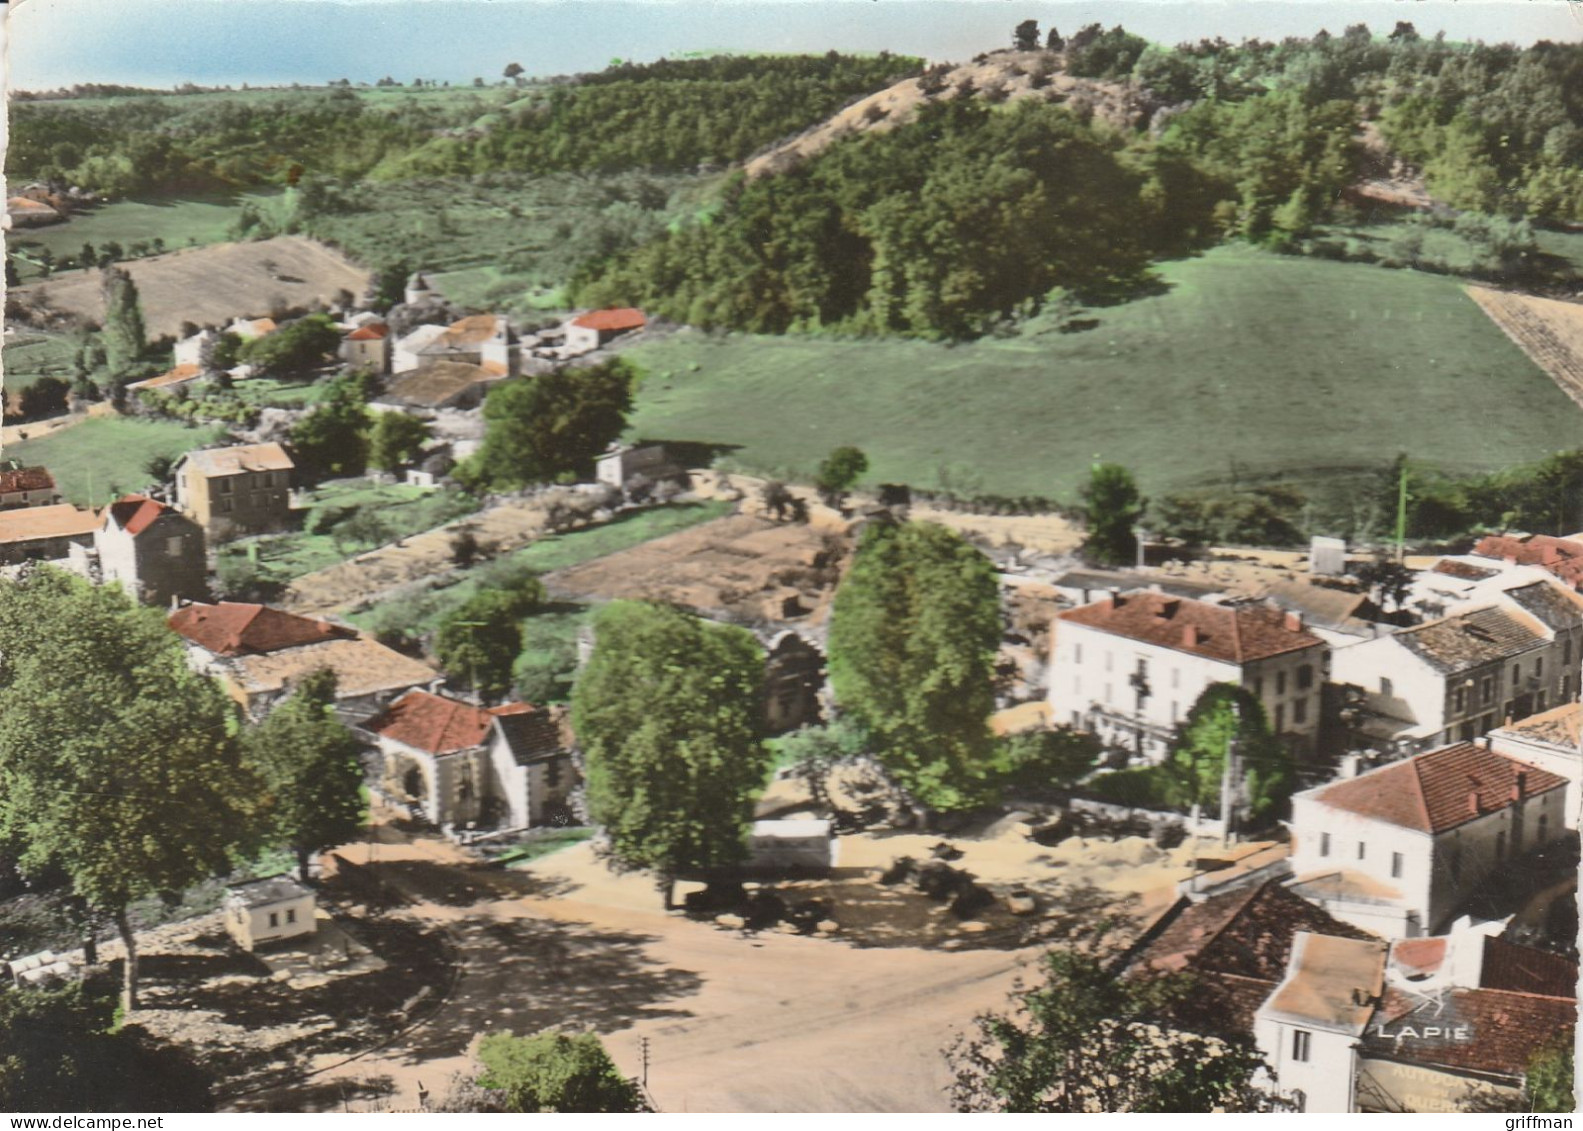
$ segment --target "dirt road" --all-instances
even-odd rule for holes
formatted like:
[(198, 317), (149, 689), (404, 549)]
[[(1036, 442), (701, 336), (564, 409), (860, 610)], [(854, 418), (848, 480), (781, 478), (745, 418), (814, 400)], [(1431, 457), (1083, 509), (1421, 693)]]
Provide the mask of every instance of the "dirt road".
[(773, 934), (751, 937), (662, 912), (646, 878), (615, 878), (594, 892), (546, 867), (524, 872), (470, 870), (459, 851), (432, 839), (413, 840), (382, 827), (376, 844), (341, 850), (359, 863), (372, 861), (383, 878), (416, 899), (408, 914), (449, 931), (462, 959), (462, 974), (438, 1012), (387, 1047), (348, 1063), (318, 1065), (322, 1072), (294, 1086), (247, 1098), (245, 1110), (417, 1109), (420, 1087), (437, 1099), (453, 1076), (469, 1068), (468, 1047), (477, 1035), (508, 1029), (525, 1034), (550, 1025), (599, 1031), (624, 1073), (640, 1074), (642, 1037), (650, 1038), (649, 1089), (664, 1111), (947, 1111), (950, 1074), (940, 1051), (977, 1012), (1002, 1005), (1013, 980), (1035, 952), (857, 949), (838, 941)]

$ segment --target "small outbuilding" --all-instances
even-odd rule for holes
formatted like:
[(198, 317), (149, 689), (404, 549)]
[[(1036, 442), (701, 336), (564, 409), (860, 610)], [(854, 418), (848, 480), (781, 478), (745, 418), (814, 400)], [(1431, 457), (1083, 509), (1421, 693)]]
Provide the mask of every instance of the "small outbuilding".
[(312, 935), (316, 929), (316, 899), (314, 891), (291, 877), (285, 875), (230, 885), (225, 902), (224, 918), (227, 931), (242, 949), (251, 952), (262, 944)]
[(822, 819), (760, 820), (753, 823), (749, 840), (749, 854), (748, 870), (755, 873), (811, 872), (816, 873), (827, 872), (837, 864), (839, 844), (830, 821)]

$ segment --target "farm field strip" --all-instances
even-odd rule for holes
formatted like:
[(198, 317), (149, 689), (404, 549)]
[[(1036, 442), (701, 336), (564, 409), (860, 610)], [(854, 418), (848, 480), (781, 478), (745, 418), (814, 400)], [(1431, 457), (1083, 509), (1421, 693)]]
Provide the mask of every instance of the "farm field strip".
[(1502, 291), (1480, 286), (1469, 286), (1467, 291), (1497, 326), (1555, 381), (1562, 390), (1583, 408), (1583, 305), (1535, 296)]

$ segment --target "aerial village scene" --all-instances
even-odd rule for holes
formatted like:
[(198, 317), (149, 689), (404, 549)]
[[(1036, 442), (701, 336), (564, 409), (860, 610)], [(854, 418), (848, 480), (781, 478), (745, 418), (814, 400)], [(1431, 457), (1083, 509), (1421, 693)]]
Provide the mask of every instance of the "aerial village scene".
[(932, 3), (623, 4), (26, 0), (10, 12), (3, 446), (0, 450), (0, 1109), (15, 1112), (1573, 1112), (1583, 610), (1583, 26), (1563, 4)]

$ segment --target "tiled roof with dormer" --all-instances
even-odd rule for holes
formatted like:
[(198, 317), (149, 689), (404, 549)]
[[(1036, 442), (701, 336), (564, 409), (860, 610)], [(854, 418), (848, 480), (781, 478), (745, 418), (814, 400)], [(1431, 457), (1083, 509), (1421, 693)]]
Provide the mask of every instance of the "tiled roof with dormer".
[(1305, 630), (1300, 617), (1269, 605), (1224, 606), (1142, 590), (1106, 598), (1059, 614), (1060, 621), (1083, 625), (1103, 632), (1227, 663), (1241, 664), (1307, 648), (1324, 646), (1322, 640)]

